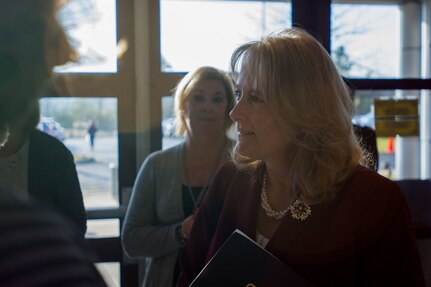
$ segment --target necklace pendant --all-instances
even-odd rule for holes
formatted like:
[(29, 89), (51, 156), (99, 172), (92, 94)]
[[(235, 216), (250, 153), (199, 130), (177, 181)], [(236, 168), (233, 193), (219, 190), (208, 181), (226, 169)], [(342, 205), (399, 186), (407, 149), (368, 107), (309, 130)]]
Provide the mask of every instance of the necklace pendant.
[(290, 207), (291, 214), (292, 218), (303, 221), (309, 217), (311, 213), (311, 209), (310, 206), (299, 200), (295, 200), (295, 201)]
[(295, 200), (293, 204), (289, 206), (285, 209), (280, 211), (275, 211), (271, 206), (268, 199), (266, 187), (267, 182), (267, 178), (266, 174), (264, 174), (262, 186), (262, 190), (260, 195), (261, 197), (261, 207), (264, 211), (268, 217), (278, 220), (283, 219), (287, 212), (290, 211), (292, 218), (303, 221), (309, 217), (311, 213), (311, 209), (310, 206), (298, 199)]

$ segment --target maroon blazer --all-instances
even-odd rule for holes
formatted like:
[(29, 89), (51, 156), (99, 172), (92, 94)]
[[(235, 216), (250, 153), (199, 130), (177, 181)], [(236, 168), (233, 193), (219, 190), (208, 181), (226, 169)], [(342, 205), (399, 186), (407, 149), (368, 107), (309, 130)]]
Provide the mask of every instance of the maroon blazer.
[[(295, 220), (288, 214), (283, 220), (265, 248), (316, 286), (425, 286), (424, 278), (408, 207), (399, 187), (393, 182), (366, 168), (359, 166), (334, 200), (311, 206), (313, 212), (305, 221)], [(260, 206), (260, 194), (262, 183), (258, 172), (252, 175), (239, 172), (232, 162), (222, 168), (214, 179), (198, 213), (188, 242), (180, 258), (182, 272), (177, 286), (188, 286), (231, 233), (237, 228), (241, 230), (249, 236), (255, 239), (257, 211)]]

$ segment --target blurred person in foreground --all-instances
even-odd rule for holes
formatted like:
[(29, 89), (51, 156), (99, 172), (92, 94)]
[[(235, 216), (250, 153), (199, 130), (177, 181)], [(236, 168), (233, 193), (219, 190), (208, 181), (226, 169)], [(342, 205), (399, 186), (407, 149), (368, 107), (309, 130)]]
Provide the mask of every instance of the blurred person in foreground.
[[(45, 199), (30, 196), (22, 186), (21, 173), (26, 171), (27, 160), (19, 158), (17, 165), (18, 170), (10, 174), (14, 179), (0, 175), (0, 286), (106, 286), (89, 256), (91, 252), (84, 244), (83, 237), (71, 223), (53, 211)], [(68, 62), (71, 51), (65, 35), (56, 19), (56, 12), (60, 2), (53, 0), (0, 0), (0, 152), (13, 155), (29, 139), (13, 127), (25, 127), (32, 117), (38, 117), (37, 104), (49, 82), (53, 67)], [(43, 185), (38, 185), (34, 192), (42, 195), (45, 191)], [(38, 168), (44, 170), (47, 159), (43, 160)], [(54, 190), (59, 197), (62, 190)], [(26, 177), (35, 176), (29, 172)], [(68, 160), (68, 158), (60, 158), (56, 160)]]
[(74, 54), (63, 31), (54, 15), (50, 15), (47, 6), (55, 1), (2, 1), (0, 16), (0, 104), (2, 111), (0, 129), (0, 182), (13, 186), (18, 190), (45, 203), (70, 221), (84, 237), (86, 230), (86, 214), (73, 156), (64, 144), (55, 138), (35, 128), (40, 120), (39, 100), (51, 85), (51, 74), (54, 66), (63, 64), (73, 58)]
[(236, 105), (230, 114), (237, 126), (238, 136), (234, 161), (224, 165), (215, 177), (197, 214), (191, 234), (180, 260), (182, 272), (177, 286), (188, 286), (234, 230), (239, 229), (315, 286), (425, 286), (424, 279), (408, 206), (398, 186), (393, 182), (361, 164), (362, 152), (354, 133), (351, 120), (352, 102), (348, 90), (326, 50), (312, 36), (300, 29), (292, 28), (270, 35), (261, 40), (244, 44), (233, 52), (231, 66), (236, 78)]
[(134, 185), (132, 197), (125, 219), (122, 237), (123, 246), (126, 253), (132, 257), (139, 258), (145, 257), (145, 272), (142, 286), (174, 286), (179, 275), (178, 254), (188, 239), (194, 220), (194, 215), (206, 191), (211, 178), (222, 165), (230, 159), (233, 142), (228, 136), (228, 132), (233, 123), (229, 117), (229, 112), (234, 104), (233, 83), (230, 77), (222, 71), (212, 67), (201, 67), (189, 73), (178, 83), (175, 93), (176, 135), (185, 135), (185, 141), (168, 149), (151, 154), (142, 165)]
[(80, 235), (72, 228), (68, 226), (68, 222), (41, 203), (24, 198), (20, 192), (14, 188), (0, 184), (0, 286), (5, 287), (48, 287), (59, 286), (63, 287), (106, 286), (104, 280), (94, 265), (95, 255), (87, 246)]

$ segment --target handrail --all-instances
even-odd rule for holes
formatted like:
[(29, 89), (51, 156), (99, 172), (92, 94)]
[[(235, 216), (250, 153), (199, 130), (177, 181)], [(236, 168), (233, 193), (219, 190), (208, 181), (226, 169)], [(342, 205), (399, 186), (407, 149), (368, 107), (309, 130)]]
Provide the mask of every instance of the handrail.
[(86, 211), (87, 219), (107, 219), (116, 218), (123, 219), (125, 215), (126, 211), (126, 207), (124, 206), (119, 206), (121, 207), (111, 208), (97, 208), (87, 209)]

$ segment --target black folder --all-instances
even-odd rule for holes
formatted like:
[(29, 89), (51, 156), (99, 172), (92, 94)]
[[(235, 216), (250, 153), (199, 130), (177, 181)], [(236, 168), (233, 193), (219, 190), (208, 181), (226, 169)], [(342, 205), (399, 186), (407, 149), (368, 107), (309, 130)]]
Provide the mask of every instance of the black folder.
[(246, 287), (260, 287), (267, 286), (276, 287), (280, 286), (299, 287), (308, 287), (312, 286), (309, 282), (285, 264), (263, 248), (237, 228), (230, 236), (216, 253), (205, 266), (191, 284), (190, 287), (204, 287), (219, 286)]

